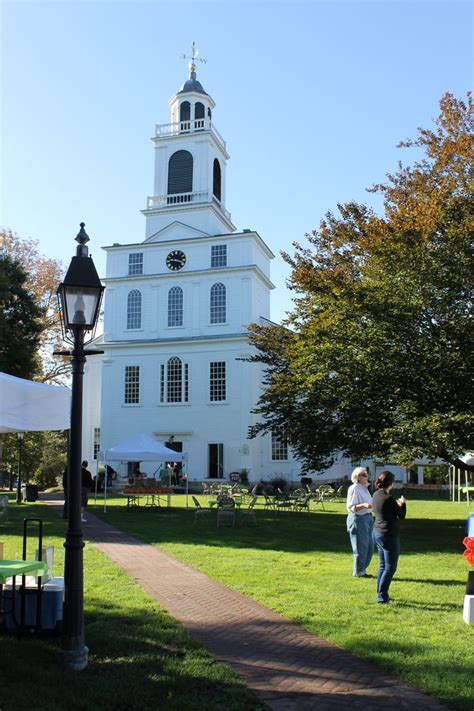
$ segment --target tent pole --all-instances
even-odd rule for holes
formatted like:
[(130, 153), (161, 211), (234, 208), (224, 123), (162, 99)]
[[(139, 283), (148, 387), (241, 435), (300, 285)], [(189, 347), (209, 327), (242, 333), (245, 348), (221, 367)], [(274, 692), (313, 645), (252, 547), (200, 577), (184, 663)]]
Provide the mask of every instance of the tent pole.
[(107, 509), (107, 460), (104, 460), (105, 473), (104, 478), (104, 513), (106, 513)]

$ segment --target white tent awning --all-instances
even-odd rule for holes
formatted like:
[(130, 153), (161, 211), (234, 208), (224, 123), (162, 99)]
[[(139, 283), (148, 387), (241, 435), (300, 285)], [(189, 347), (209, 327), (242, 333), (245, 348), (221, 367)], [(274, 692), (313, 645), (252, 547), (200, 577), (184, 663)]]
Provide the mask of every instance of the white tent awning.
[(186, 459), (187, 454), (183, 452), (177, 452), (162, 445), (146, 433), (139, 433), (133, 437), (106, 450), (105, 453), (99, 453), (99, 458), (103, 461), (151, 461), (155, 462), (174, 461), (182, 461)]
[(53, 386), (12, 376), (4, 373), (0, 373), (0, 433), (10, 432), (45, 431), (64, 430), (70, 428), (71, 399), (71, 390), (64, 386)]

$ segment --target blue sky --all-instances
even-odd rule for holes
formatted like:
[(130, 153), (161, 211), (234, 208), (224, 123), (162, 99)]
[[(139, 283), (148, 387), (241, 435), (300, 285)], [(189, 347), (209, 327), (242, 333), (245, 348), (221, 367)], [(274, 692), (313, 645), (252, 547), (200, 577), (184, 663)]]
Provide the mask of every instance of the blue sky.
[(272, 318), (279, 321), (291, 306), (291, 296), (283, 284), (289, 272), (278, 253), (318, 226), (321, 217), (340, 202), (359, 200), (380, 209), (380, 199), (364, 191), (396, 167), (397, 160), (411, 161), (410, 152), (395, 148), (400, 139), (415, 136), (417, 126), (429, 127), (445, 90), (462, 97), (472, 84), (472, 10), (469, 2), (286, 2), (242, 0), (238, 2), (92, 2), (2, 1), (1, 6), (1, 97), (2, 101), (0, 223), (24, 236), (38, 239), (43, 253), (70, 263), (79, 222), (84, 220), (91, 239), (90, 248), (100, 274), (105, 272), (105, 255), (99, 247), (116, 242), (138, 242), (144, 239), (145, 220), (140, 211), (153, 191), (153, 148), (150, 140), (156, 123), (169, 123), (168, 99), (178, 90), (188, 75), (187, 62), (179, 58), (195, 40), (207, 64), (198, 67), (198, 78), (216, 103), (213, 118), (231, 156), (227, 171), (227, 206), (238, 229), (255, 228), (274, 252), (272, 278), (277, 287), (272, 296)]

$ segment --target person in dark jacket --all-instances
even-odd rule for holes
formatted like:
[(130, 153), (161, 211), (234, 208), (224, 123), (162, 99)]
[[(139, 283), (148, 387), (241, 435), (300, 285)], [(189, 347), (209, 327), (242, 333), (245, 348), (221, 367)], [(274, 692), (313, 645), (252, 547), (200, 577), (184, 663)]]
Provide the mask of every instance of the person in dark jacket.
[(394, 474), (389, 471), (382, 471), (376, 483), (376, 490), (372, 498), (373, 512), (375, 516), (373, 538), (378, 551), (380, 563), (377, 578), (377, 600), (381, 605), (391, 602), (389, 595), (389, 588), (397, 568), (400, 551), (400, 519), (404, 519), (406, 515), (406, 501), (402, 495), (397, 501), (390, 495), (395, 479)]
[(82, 463), (81, 480), (81, 505), (82, 509), (81, 516), (81, 521), (86, 523), (85, 512), (87, 507), (89, 494), (93, 487), (93, 481), (92, 476), (89, 470), (87, 469), (88, 465), (88, 461), (84, 460)]

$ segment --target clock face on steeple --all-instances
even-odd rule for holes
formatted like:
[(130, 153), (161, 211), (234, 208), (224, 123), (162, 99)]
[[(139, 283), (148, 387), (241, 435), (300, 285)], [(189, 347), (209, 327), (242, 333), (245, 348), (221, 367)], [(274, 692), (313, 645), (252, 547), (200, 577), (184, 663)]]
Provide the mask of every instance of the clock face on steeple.
[(166, 260), (166, 264), (169, 269), (173, 271), (177, 271), (183, 268), (186, 262), (186, 257), (183, 251), (177, 250), (172, 250), (167, 256)]

